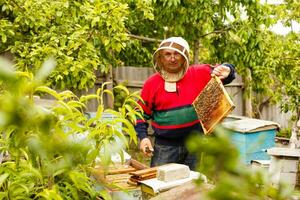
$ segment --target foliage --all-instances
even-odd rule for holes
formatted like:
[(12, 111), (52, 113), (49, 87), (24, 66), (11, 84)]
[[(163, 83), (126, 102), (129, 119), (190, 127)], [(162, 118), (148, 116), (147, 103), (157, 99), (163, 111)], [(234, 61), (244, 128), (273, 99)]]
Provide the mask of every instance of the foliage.
[(281, 137), (289, 139), (291, 136), (292, 131), (291, 128), (283, 128), (285, 129), (280, 129), (280, 130), (276, 135), (277, 137)]
[[(260, 112), (264, 106), (270, 103), (279, 102), (284, 112), (290, 111), (298, 114), (297, 108), (299, 104), (299, 47), (299, 34), (292, 32), (287, 35), (277, 35), (270, 31), (270, 27), (278, 22), (284, 22), (285, 25), (289, 26), (292, 20), (299, 22), (298, 1), (285, 1), (281, 4), (267, 4), (260, 1), (231, 1), (227, 0), (217, 1), (202, 0), (184, 1), (166, 1), (154, 0), (152, 5), (154, 16), (154, 20), (140, 20), (135, 23), (126, 23), (131, 33), (148, 37), (162, 39), (171, 36), (183, 36), (190, 43), (191, 55), (196, 55), (198, 50), (200, 53), (200, 61), (206, 63), (216, 63), (229, 62), (235, 65), (239, 75), (241, 75), (245, 83), (245, 98), (252, 96), (252, 103), (254, 108), (252, 117), (260, 117)], [(132, 46), (127, 46), (121, 53), (123, 59), (127, 65), (151, 65), (151, 54), (157, 45), (157, 43), (142, 42), (132, 42)], [(143, 58), (150, 58), (147, 64)]]
[[(209, 136), (195, 136), (188, 141), (188, 146), (191, 151), (197, 154), (200, 159), (197, 171), (199, 171), (207, 176), (210, 184), (214, 184), (214, 187), (203, 196), (203, 199), (208, 200), (216, 200), (220, 199), (233, 200), (258, 200), (273, 199), (282, 200), (291, 199), (292, 192), (288, 186), (280, 184), (277, 188), (271, 185), (270, 177), (264, 169), (256, 169), (242, 164), (239, 160), (239, 155), (238, 151), (230, 141), (229, 138), (230, 133), (218, 128), (214, 134)], [(202, 185), (201, 180), (198, 180), (198, 184)]]
[[(123, 158), (122, 149), (128, 147), (128, 142), (124, 134), (128, 135), (131, 142), (137, 142), (133, 124), (135, 120), (133, 116), (136, 110), (129, 108), (138, 96), (128, 93), (127, 99), (119, 109), (127, 112), (118, 112), (108, 109), (104, 109), (103, 102), (103, 95), (107, 93), (112, 95), (112, 91), (105, 89), (105, 84), (94, 94), (83, 96), (79, 98), (69, 91), (58, 92), (42, 85), (47, 76), (53, 68), (54, 64), (53, 60), (46, 61), (34, 77), (31, 73), (26, 73), (13, 70), (2, 58), (0, 64), (0, 138), (1, 155), (6, 155), (6, 159), (0, 165), (0, 199), (32, 199), (36, 198), (49, 199), (95, 199), (101, 196), (106, 199), (111, 199), (106, 190), (96, 190), (97, 183), (92, 177), (92, 171), (95, 165), (100, 165), (104, 168), (110, 164), (112, 153), (118, 153)], [(33, 96), (38, 93), (46, 93), (52, 95), (54, 99), (53, 104), (46, 108), (36, 104)], [(99, 104), (95, 117), (88, 118), (84, 113), (86, 104), (91, 99), (96, 99)], [(108, 112), (112, 117), (108, 119), (101, 116)], [(128, 90), (123, 86), (116, 86), (120, 89)]]
[[(128, 6), (126, 1), (105, 0), (99, 0), (91, 1), (87, 0), (81, 1), (57, 0), (51, 2), (44, 0), (0, 0), (0, 37), (2, 41), (0, 52), (8, 51), (13, 54), (18, 69), (25, 71), (36, 72), (44, 58), (53, 57), (57, 60), (57, 68), (49, 77), (48, 84), (58, 89), (64, 88), (73, 89), (85, 89), (93, 86), (96, 78), (94, 71), (107, 72), (111, 66), (119, 65), (120, 61), (115, 55), (125, 46), (128, 39), (126, 36), (126, 30), (124, 22), (128, 17)], [(143, 5), (143, 0), (129, 2), (140, 12), (145, 13), (139, 17), (152, 17), (148, 13), (148, 8)]]
[(296, 113), (297, 115), (294, 121), (299, 120), (300, 116), (300, 109), (298, 105), (300, 104), (300, 66), (299, 58), (300, 56), (299, 45), (300, 35), (295, 33), (291, 33), (285, 37), (273, 37), (269, 39), (273, 40), (277, 40), (272, 49), (274, 48), (274, 51), (270, 49), (268, 53), (272, 59), (267, 67), (270, 67), (272, 71), (272, 75), (276, 78), (274, 83), (272, 92), (273, 92), (274, 101), (281, 102), (281, 109), (285, 112), (291, 111)]
[[(96, 77), (94, 71), (106, 72), (115, 66), (121, 65), (130, 66), (152, 66), (151, 56), (161, 39), (171, 36), (182, 36), (187, 39), (191, 47), (191, 55), (199, 55), (200, 62), (213, 63), (229, 62), (235, 64), (238, 72), (245, 81), (245, 87), (246, 97), (251, 96), (254, 109), (253, 116), (258, 118), (264, 105), (274, 102), (280, 102), (283, 112), (290, 111), (298, 113), (297, 106), (299, 102), (299, 47), (299, 35), (294, 32), (284, 36), (274, 34), (269, 28), (279, 21), (288, 26), (294, 21), (299, 22), (299, 1), (286, 0), (281, 4), (268, 4), (261, 1), (247, 1), (243, 0), (235, 1), (224, 0), (220, 1), (200, 0), (184, 1), (174, 0), (170, 1), (152, 0), (111, 0), (79, 1), (57, 0), (51, 2), (32, 0), (16, 0), (12, 1), (0, 0), (0, 37), (3, 44), (0, 48), (0, 52), (10, 51), (16, 61), (16, 65), (20, 70), (35, 72), (41, 64), (41, 60), (52, 55), (57, 60), (58, 65), (54, 72), (48, 77), (47, 85), (57, 88), (80, 89), (92, 87)], [(130, 39), (131, 35), (143, 36), (154, 40), (144, 40)]]

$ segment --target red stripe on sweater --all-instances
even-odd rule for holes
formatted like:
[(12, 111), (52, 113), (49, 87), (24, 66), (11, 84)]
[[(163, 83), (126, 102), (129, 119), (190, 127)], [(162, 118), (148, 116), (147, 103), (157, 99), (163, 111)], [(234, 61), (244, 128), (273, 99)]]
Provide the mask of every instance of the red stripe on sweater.
[(147, 121), (140, 119), (139, 119), (135, 122), (139, 123), (143, 123)]
[(160, 125), (156, 124), (158, 123), (152, 122), (152, 124), (155, 128), (164, 129), (172, 129), (183, 128), (191, 126), (195, 124), (199, 123), (199, 120), (196, 120), (188, 123), (177, 125)]

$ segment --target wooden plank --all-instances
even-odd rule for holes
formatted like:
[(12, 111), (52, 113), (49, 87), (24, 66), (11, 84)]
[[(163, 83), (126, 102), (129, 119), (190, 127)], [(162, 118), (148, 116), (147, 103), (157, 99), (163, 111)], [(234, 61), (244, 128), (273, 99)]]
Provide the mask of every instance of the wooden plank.
[(128, 174), (115, 174), (113, 175), (108, 175), (105, 177), (107, 182), (116, 182), (125, 181), (130, 178), (130, 175)]
[(140, 176), (144, 174), (154, 173), (155, 172), (156, 174), (157, 170), (157, 167), (154, 167), (146, 169), (135, 171), (136, 172), (131, 172), (128, 174), (136, 176)]
[(129, 162), (129, 165), (137, 169), (138, 170), (140, 170), (150, 168), (148, 166), (132, 158), (131, 158)]
[(131, 176), (131, 178), (138, 179), (139, 180), (143, 180), (151, 178), (155, 178), (157, 174), (156, 172), (150, 172), (152, 173), (143, 174), (138, 176), (134, 175)]
[(138, 186), (140, 184), (136, 181), (133, 181), (129, 179), (127, 181), (128, 184), (134, 186)]
[(120, 174), (132, 172), (137, 171), (137, 169), (133, 167), (126, 167), (128, 168), (113, 169), (108, 171), (108, 174), (111, 175), (116, 174)]
[(149, 179), (156, 178), (156, 174), (151, 174), (148, 176), (144, 176), (143, 178), (132, 176), (128, 179), (131, 180), (133, 182), (137, 182), (139, 184), (140, 181), (143, 181)]

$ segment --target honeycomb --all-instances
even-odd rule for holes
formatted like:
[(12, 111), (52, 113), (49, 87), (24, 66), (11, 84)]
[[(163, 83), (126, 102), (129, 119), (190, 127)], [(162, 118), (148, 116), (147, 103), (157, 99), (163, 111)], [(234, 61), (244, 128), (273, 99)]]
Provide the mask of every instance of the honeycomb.
[(218, 77), (213, 76), (209, 82), (200, 94), (196, 98), (192, 104), (194, 107), (203, 129), (204, 134), (209, 134), (214, 130), (215, 126), (225, 118), (235, 107), (235, 106), (230, 98), (221, 81)]

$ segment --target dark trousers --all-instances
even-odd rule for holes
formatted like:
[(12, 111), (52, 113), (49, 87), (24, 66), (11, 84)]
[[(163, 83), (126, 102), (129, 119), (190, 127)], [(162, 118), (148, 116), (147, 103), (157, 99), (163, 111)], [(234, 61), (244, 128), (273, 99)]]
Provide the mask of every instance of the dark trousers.
[(186, 147), (184, 146), (170, 146), (159, 144), (155, 144), (154, 147), (154, 154), (152, 158), (151, 159), (151, 167), (158, 166), (169, 163), (175, 163), (184, 164), (188, 166), (189, 166), (190, 170), (195, 170), (196, 165), (197, 161), (197, 157), (193, 154), (189, 153)]

